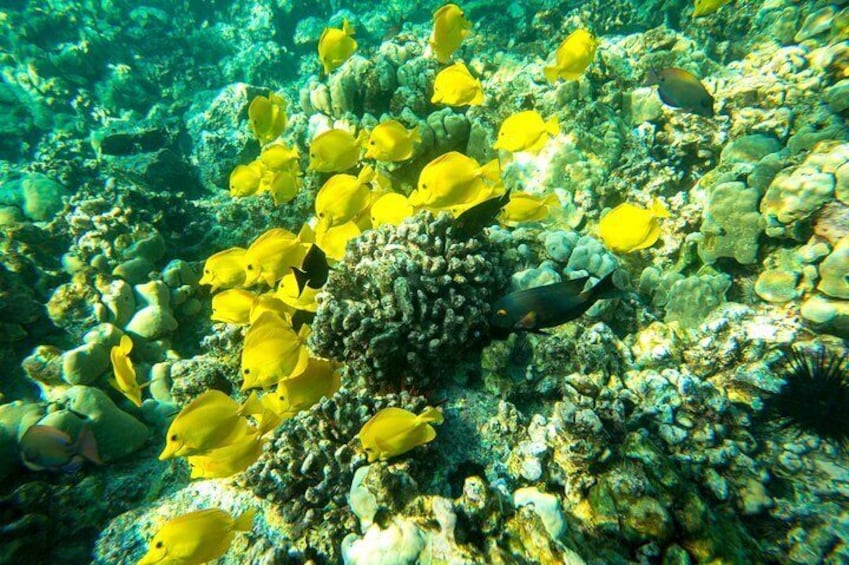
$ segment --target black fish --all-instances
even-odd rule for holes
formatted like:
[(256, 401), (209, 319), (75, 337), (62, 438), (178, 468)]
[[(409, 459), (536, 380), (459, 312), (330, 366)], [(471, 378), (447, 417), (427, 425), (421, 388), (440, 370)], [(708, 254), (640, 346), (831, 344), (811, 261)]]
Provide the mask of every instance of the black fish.
[(329, 270), (329, 266), (327, 262), (325, 253), (316, 244), (312, 244), (309, 250), (304, 257), (301, 268), (292, 267), (293, 272), (298, 285), (299, 295), (307, 285), (314, 289), (320, 289), (327, 281)]
[(534, 331), (559, 325), (579, 317), (585, 312), (599, 299), (616, 298), (624, 293), (613, 284), (613, 273), (610, 273), (589, 290), (584, 292), (584, 287), (589, 277), (585, 277), (518, 291), (503, 297), (495, 303), (490, 319), (490, 323), (493, 335), (500, 337), (517, 330)]
[(658, 92), (661, 99), (667, 105), (679, 108), (692, 113), (707, 117), (714, 117), (713, 107), (714, 99), (707, 91), (699, 78), (685, 70), (674, 68), (668, 68), (663, 70), (649, 69), (647, 85), (658, 84)]
[(292, 326), (295, 332), (298, 332), (303, 324), (311, 324), (316, 315), (314, 312), (310, 312), (303, 310), (296, 310), (292, 317)]
[(491, 225), (495, 218), (503, 207), (509, 202), (510, 196), (509, 188), (505, 194), (483, 201), (462, 212), (453, 222), (453, 228), (462, 238), (467, 239), (476, 235), (485, 227)]

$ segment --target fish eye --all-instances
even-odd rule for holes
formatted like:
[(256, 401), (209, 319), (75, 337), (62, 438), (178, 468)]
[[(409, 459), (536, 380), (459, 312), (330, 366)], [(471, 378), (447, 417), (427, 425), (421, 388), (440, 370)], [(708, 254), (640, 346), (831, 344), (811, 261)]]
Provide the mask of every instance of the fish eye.
[(372, 140), (373, 141), (368, 142), (371, 144), (369, 145), (375, 145), (376, 143), (376, 142)]
[(249, 368), (245, 368), (243, 371), (243, 374), (247, 375), (250, 374), (250, 370)]
[(176, 434), (172, 434), (169, 439), (172, 441), (177, 441), (178, 439), (178, 435)]
[(322, 218), (326, 215), (324, 214), (326, 213), (322, 212), (318, 214), (320, 218)]
[(246, 267), (246, 269), (250, 271), (253, 270), (253, 266), (252, 264), (248, 264)]
[(316, 156), (314, 153), (310, 153), (310, 157), (313, 158), (317, 157)]
[(205, 269), (204, 272), (206, 274), (211, 274), (211, 273), (210, 269)]
[(422, 188), (425, 189), (427, 189), (427, 184), (422, 184)]
[(158, 541), (155, 546), (156, 549), (161, 549), (163, 546), (164, 545), (162, 541)]
[(497, 310), (496, 314), (500, 316), (505, 316), (507, 315), (507, 311), (504, 309), (502, 308)]

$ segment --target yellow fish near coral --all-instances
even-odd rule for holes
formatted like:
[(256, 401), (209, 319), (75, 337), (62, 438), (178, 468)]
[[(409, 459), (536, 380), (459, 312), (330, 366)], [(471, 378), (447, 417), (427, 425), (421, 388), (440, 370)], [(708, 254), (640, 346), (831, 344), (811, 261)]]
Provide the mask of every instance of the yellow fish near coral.
[(243, 284), (245, 280), (245, 257), (248, 250), (238, 247), (234, 247), (214, 254), (207, 259), (204, 265), (203, 274), (198, 284), (211, 285), (211, 292), (215, 292), (219, 288), (231, 288)]
[(511, 193), (509, 201), (504, 207), (499, 215), (499, 221), (507, 225), (514, 226), (522, 222), (539, 221), (547, 218), (552, 208), (557, 209), (560, 205), (557, 195), (551, 194), (543, 197), (522, 192)]
[(373, 416), (363, 427), (357, 435), (367, 455), (369, 463), (378, 460), (383, 461), (407, 452), (416, 447), (427, 443), (436, 438), (436, 432), (430, 423), (440, 424), (444, 421), (440, 411), (432, 407), (426, 407), (420, 415), (398, 408), (391, 407), (383, 409)]
[(259, 160), (264, 167), (273, 171), (278, 171), (288, 169), (298, 169), (298, 163), (299, 153), (296, 146), (291, 148), (281, 143), (266, 146), (262, 151)]
[(645, 209), (629, 203), (622, 203), (601, 218), (599, 225), (599, 233), (602, 240), (607, 247), (614, 252), (627, 253), (649, 247), (657, 241), (660, 233), (659, 218), (669, 218), (669, 212), (659, 200), (655, 199), (650, 209)]
[(484, 96), (480, 81), (471, 75), (467, 67), (459, 62), (444, 69), (437, 74), (434, 83), (434, 92), (430, 102), (445, 104), (451, 106), (475, 106), (483, 104)]
[(414, 214), (414, 209), (407, 197), (399, 193), (390, 192), (382, 195), (373, 203), (370, 209), (371, 225), (376, 228), (384, 224), (398, 225), (405, 219)]
[(306, 325), (301, 326), (300, 331), (296, 333), (288, 321), (274, 312), (269, 311), (261, 314), (252, 324), (245, 337), (242, 353), (241, 370), (243, 377), (242, 391), (254, 388), (268, 388), (282, 380), (303, 371), (308, 362), (308, 351), (305, 344), (310, 328)]
[(340, 225), (351, 220), (367, 208), (370, 198), (370, 184), (376, 177), (374, 169), (366, 165), (357, 176), (342, 174), (336, 174), (326, 181), (317, 193), (315, 201), (315, 209), (320, 222), (325, 222), (332, 226)]
[(283, 275), (290, 271), (291, 267), (300, 265), (306, 252), (305, 247), (302, 243), (302, 237), (282, 228), (273, 228), (260, 235), (255, 241), (251, 243), (245, 255), (244, 264), (245, 273), (244, 286), (249, 287), (261, 280), (271, 288)]
[[(252, 307), (250, 312), (249, 323), (252, 324), (258, 319), (263, 312), (272, 312), (285, 319), (291, 319), (294, 309), (289, 306), (277, 297), (276, 292), (268, 292), (258, 296)], [(287, 276), (294, 276), (292, 275), (287, 275), (281, 280), (285, 280)]]
[(288, 119), (286, 111), (287, 103), (285, 99), (272, 91), (267, 97), (257, 96), (253, 99), (248, 109), (248, 115), (252, 131), (261, 144), (265, 144), (279, 137), (285, 129)]
[(261, 414), (264, 409), (257, 397), (251, 394), (242, 406), (223, 392), (212, 389), (203, 393), (183, 408), (171, 423), (166, 436), (166, 444), (158, 460), (164, 460), (177, 456), (187, 456), (201, 453), (239, 441), (251, 433), (253, 428), (245, 417), (246, 414)]
[(463, 40), (469, 35), (472, 24), (467, 20), (463, 11), (458, 5), (449, 3), (443, 6), (435, 11), (433, 15), (433, 28), (429, 43), (438, 61), (444, 64), (450, 61), (452, 55), (460, 46)]
[(283, 420), (287, 420), (299, 412), (307, 409), (326, 396), (331, 397), (341, 386), (340, 374), (337, 365), (327, 360), (310, 358), (306, 368), (300, 375), (283, 380), (278, 383), (276, 390), (272, 393), (265, 395), (262, 399), (263, 404)]
[(544, 67), (544, 74), (547, 81), (554, 84), (558, 79), (575, 80), (581, 76), (594, 59), (598, 43), (595, 37), (588, 31), (584, 29), (578, 29), (569, 35), (560, 45), (556, 51), (554, 65)]
[(337, 226), (332, 226), (327, 222), (319, 222), (317, 226), (315, 235), (318, 246), (324, 251), (327, 258), (337, 261), (344, 257), (346, 246), (350, 240), (359, 236), (362, 231), (355, 221), (352, 220)]
[(279, 205), (290, 201), (295, 198), (301, 186), (300, 171), (296, 169), (285, 169), (269, 173), (267, 182), (260, 183), (260, 192), (269, 192), (275, 205)]
[(212, 309), (211, 320), (216, 321), (234, 324), (248, 324), (250, 321), (250, 315), (258, 296), (252, 292), (242, 289), (228, 289), (216, 294), (212, 298)]
[[(222, 447), (213, 449), (200, 455), (187, 456), (187, 460), (191, 469), (190, 478), (224, 478), (232, 476), (245, 470), (257, 460), (262, 453), (265, 441), (261, 437), (261, 432), (257, 430), (236, 442)], [(277, 423), (281, 420), (276, 418)]]
[(409, 201), (412, 206), (425, 208), (434, 211), (442, 210), (478, 201), (486, 190), (485, 181), (492, 184), (500, 184), (500, 165), (496, 159), (482, 166), (474, 159), (458, 152), (449, 152), (438, 157), (425, 165), (420, 174), (417, 187), (410, 195)]
[(520, 152), (525, 151), (537, 154), (546, 144), (550, 138), (559, 134), (560, 130), (557, 120), (554, 116), (545, 122), (540, 114), (533, 110), (519, 112), (506, 119), (501, 125), (496, 142), (492, 148), (506, 150), (512, 152)]
[(362, 146), (366, 138), (365, 132), (361, 131), (356, 137), (347, 131), (339, 129), (330, 129), (316, 136), (311, 142), (309, 151), (310, 159), (308, 169), (320, 172), (342, 172), (355, 166), (358, 162)]
[(227, 552), (237, 531), (251, 531), (255, 512), (250, 509), (236, 518), (217, 507), (188, 513), (167, 521), (154, 536), (144, 556), (138, 561), (137, 565), (199, 565), (219, 558)]
[(231, 172), (229, 179), (229, 188), (231, 196), (235, 198), (250, 196), (258, 192), (263, 174), (262, 164), (258, 161), (254, 161), (247, 165), (237, 165)]
[(114, 378), (110, 380), (112, 386), (120, 392), (136, 406), (141, 406), (141, 388), (137, 382), (135, 369), (129, 356), (133, 346), (132, 339), (127, 335), (122, 335), (119, 345), (111, 347), (110, 356)]
[(708, 15), (714, 13), (721, 7), (732, 0), (695, 0), (694, 7), (693, 17), (698, 17)]
[(323, 66), (324, 73), (327, 74), (339, 67), (353, 55), (357, 48), (357, 42), (353, 39), (354, 29), (345, 19), (341, 29), (328, 27), (323, 32), (318, 43), (318, 52), (319, 58)]
[(418, 125), (409, 131), (399, 122), (395, 120), (387, 120), (374, 128), (370, 133), (365, 154), (365, 158), (394, 162), (404, 161), (412, 157), (415, 149), (421, 142)]
[(294, 273), (289, 273), (282, 278), (275, 294), (275, 297), (294, 310), (300, 310), (310, 312), (316, 312), (318, 307), (316, 299), (320, 289), (310, 287), (309, 285), (305, 286), (301, 292), (298, 288), (298, 283)]

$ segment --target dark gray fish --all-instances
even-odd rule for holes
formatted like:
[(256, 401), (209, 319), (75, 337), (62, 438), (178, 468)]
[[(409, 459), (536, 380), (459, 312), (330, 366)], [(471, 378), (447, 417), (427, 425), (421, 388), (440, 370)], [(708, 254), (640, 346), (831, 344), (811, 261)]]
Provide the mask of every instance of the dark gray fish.
[(602, 279), (591, 289), (584, 291), (584, 287), (589, 277), (580, 278), (514, 292), (503, 297), (494, 304), (490, 320), (492, 332), (496, 337), (503, 337), (513, 331), (535, 331), (559, 325), (579, 317), (585, 312), (598, 300), (622, 296), (623, 292), (614, 285), (612, 272)]
[(676, 68), (668, 68), (662, 70), (650, 69), (648, 74), (647, 85), (658, 84), (658, 92), (661, 99), (665, 104), (682, 109), (691, 113), (707, 117), (714, 117), (714, 99), (707, 91), (699, 78), (685, 70)]
[(315, 289), (319, 289), (326, 283), (329, 272), (329, 266), (326, 259), (326, 255), (314, 242), (305, 256), (300, 269), (295, 267), (292, 267), (300, 294), (307, 285), (311, 288)]
[(99, 457), (95, 438), (88, 425), (84, 424), (76, 440), (72, 442), (68, 434), (52, 426), (34, 425), (27, 430), (19, 441), (19, 448), (22, 461), (26, 467), (32, 470), (54, 470), (73, 471), (77, 470), (85, 459), (98, 464), (102, 463)]
[(461, 238), (466, 239), (473, 237), (479, 233), (485, 227), (491, 225), (502, 208), (509, 202), (510, 196), (510, 190), (508, 189), (505, 194), (481, 202), (463, 212), (454, 220), (453, 229)]

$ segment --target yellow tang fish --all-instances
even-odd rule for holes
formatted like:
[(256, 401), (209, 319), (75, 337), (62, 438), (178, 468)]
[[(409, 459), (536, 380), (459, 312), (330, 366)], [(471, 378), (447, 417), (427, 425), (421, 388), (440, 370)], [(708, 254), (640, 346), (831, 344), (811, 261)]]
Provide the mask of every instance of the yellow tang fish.
[(428, 443), (436, 437), (436, 433), (430, 423), (442, 424), (443, 420), (441, 412), (432, 407), (426, 407), (419, 416), (400, 408), (389, 407), (381, 410), (370, 419), (362, 428), (357, 436), (361, 442), (370, 462), (377, 460), (383, 461), (402, 454), (418, 446)]
[(460, 46), (464, 38), (468, 36), (472, 25), (470, 21), (465, 18), (465, 14), (460, 7), (455, 4), (446, 4), (433, 13), (433, 28), (429, 43), (439, 62), (444, 64), (448, 62), (453, 54)]
[(310, 156), (309, 169), (321, 172), (340, 172), (352, 168), (358, 163), (361, 149), (366, 137), (365, 131), (361, 131), (356, 138), (346, 130), (338, 129), (330, 129), (316, 136), (311, 142), (309, 152)]
[(241, 405), (221, 391), (212, 389), (204, 392), (183, 408), (170, 425), (166, 437), (166, 444), (158, 460), (164, 460), (177, 456), (186, 456), (200, 453), (238, 441), (250, 433), (252, 429), (244, 414), (261, 414), (264, 409), (254, 393)]
[(119, 345), (112, 347), (110, 351), (110, 357), (113, 370), (114, 378), (109, 380), (112, 385), (136, 406), (141, 406), (141, 388), (137, 382), (135, 369), (129, 355), (132, 350), (133, 344), (132, 339), (127, 335), (122, 335)]
[(267, 292), (257, 297), (250, 312), (249, 319), (249, 323), (253, 324), (263, 312), (271, 311), (275, 313), (281, 317), (288, 320), (294, 312), (294, 309), (289, 306), (279, 299), (274, 292)]
[(391, 192), (382, 195), (373, 203), (370, 209), (371, 225), (376, 228), (384, 224), (398, 225), (405, 219), (414, 214), (414, 209), (408, 198), (403, 195), (398, 193)]
[(463, 63), (458, 62), (451, 66), (447, 67), (438, 73), (434, 82), (434, 92), (430, 102), (445, 104), (451, 106), (475, 106), (483, 104), (484, 98), (482, 87), (480, 81), (472, 75)]
[(236, 531), (251, 531), (255, 512), (251, 509), (234, 519), (229, 513), (217, 508), (212, 508), (188, 513), (167, 521), (153, 537), (144, 556), (138, 561), (137, 565), (199, 565), (219, 558), (228, 551)]
[(299, 412), (308, 409), (323, 397), (331, 397), (341, 386), (340, 374), (338, 370), (338, 365), (323, 359), (310, 358), (307, 366), (301, 374), (281, 381), (278, 384), (275, 392), (265, 395), (262, 399), (263, 404), (283, 420), (287, 420)]
[(315, 209), (320, 221), (324, 221), (331, 226), (336, 226), (347, 222), (359, 214), (368, 206), (370, 194), (370, 184), (375, 178), (375, 173), (373, 167), (365, 166), (357, 177), (346, 174), (337, 174), (328, 179), (317, 193), (315, 201)]
[(595, 37), (588, 31), (584, 29), (578, 29), (570, 34), (560, 45), (555, 52), (555, 65), (544, 67), (544, 74), (547, 81), (553, 83), (559, 79), (570, 80), (576, 80), (581, 76), (594, 59), (598, 43)]
[(502, 149), (513, 152), (527, 151), (533, 153), (538, 153), (545, 145), (551, 137), (558, 135), (560, 131), (557, 120), (554, 116), (545, 122), (537, 111), (530, 110), (520, 112), (506, 119), (501, 125), (496, 142), (492, 147), (496, 149)]
[(269, 170), (276, 171), (291, 169), (298, 169), (298, 163), (299, 153), (296, 146), (291, 148), (281, 143), (266, 146), (262, 151), (259, 159), (263, 166)]
[(325, 253), (327, 258), (338, 261), (344, 257), (345, 251), (347, 244), (350, 240), (359, 236), (362, 230), (358, 226), (353, 220), (337, 226), (331, 226), (325, 222), (319, 222), (316, 231), (316, 242)]
[(279, 205), (290, 201), (295, 198), (301, 186), (300, 171), (297, 169), (284, 169), (276, 171), (268, 171), (260, 185), (260, 192), (269, 192), (275, 205)]
[(259, 190), (263, 172), (261, 163), (258, 161), (254, 161), (247, 165), (237, 165), (232, 171), (229, 177), (229, 188), (231, 196), (235, 198), (250, 196), (254, 194)]
[(275, 296), (285, 304), (295, 310), (300, 310), (310, 312), (317, 312), (317, 306), (316, 297), (321, 289), (306, 285), (301, 292), (298, 287), (298, 283), (294, 273), (289, 273), (282, 278), (275, 295)]
[(440, 210), (477, 201), (485, 189), (483, 179), (496, 184), (500, 182), (500, 166), (496, 159), (482, 166), (474, 159), (458, 152), (449, 152), (434, 159), (423, 168), (419, 177), (417, 189), (409, 196), (410, 204), (416, 207), (422, 207), (432, 210)]
[(658, 218), (669, 218), (669, 212), (659, 200), (655, 199), (649, 210), (627, 203), (622, 203), (601, 218), (599, 225), (599, 233), (602, 240), (607, 247), (614, 252), (627, 253), (649, 247), (657, 241), (660, 233)]
[(285, 99), (272, 91), (267, 97), (257, 95), (251, 102), (248, 109), (248, 115), (252, 131), (260, 143), (264, 144), (274, 140), (285, 130), (288, 119), (286, 111), (287, 103)]
[(261, 314), (251, 326), (246, 335), (242, 352), (241, 371), (244, 380), (241, 389), (243, 391), (253, 388), (267, 388), (276, 384), (281, 380), (302, 371), (307, 364), (308, 352), (305, 343), (309, 333), (309, 328), (306, 324), (302, 326), (297, 334), (289, 322), (274, 312), (267, 311)]
[(232, 476), (245, 470), (259, 458), (263, 451), (265, 441), (261, 437), (261, 433), (257, 431), (234, 443), (210, 450), (199, 455), (188, 456), (187, 460), (191, 469), (190, 478), (224, 478)]
[(695, 0), (694, 7), (693, 17), (698, 17), (708, 15), (714, 13), (721, 7), (732, 0)]
[(294, 266), (299, 266), (306, 252), (301, 242), (300, 237), (289, 231), (282, 228), (273, 228), (260, 235), (255, 241), (251, 243), (245, 255), (244, 264), (245, 273), (244, 286), (249, 287), (261, 280), (271, 287), (286, 273)]
[(250, 314), (257, 300), (257, 295), (249, 291), (242, 289), (228, 289), (216, 294), (212, 298), (212, 309), (211, 320), (216, 321), (234, 324), (248, 324), (250, 321)]
[(203, 274), (198, 284), (211, 285), (211, 292), (215, 292), (219, 288), (231, 288), (243, 284), (245, 279), (245, 257), (248, 250), (238, 247), (234, 247), (214, 254), (207, 259), (204, 265)]
[(319, 58), (323, 66), (324, 73), (327, 74), (344, 64), (357, 49), (357, 42), (353, 39), (354, 29), (345, 19), (341, 29), (328, 27), (324, 29), (318, 43), (318, 52)]
[(413, 156), (415, 147), (421, 143), (421, 139), (418, 125), (409, 131), (399, 122), (395, 120), (387, 120), (374, 128), (370, 133), (366, 151), (365, 158), (383, 161), (399, 162), (409, 159)]
[(522, 222), (539, 221), (544, 219), (549, 215), (551, 208), (558, 208), (560, 205), (558, 198), (554, 194), (550, 194), (544, 197), (521, 192), (511, 193), (509, 201), (502, 210), (498, 220), (507, 225), (514, 225)]

